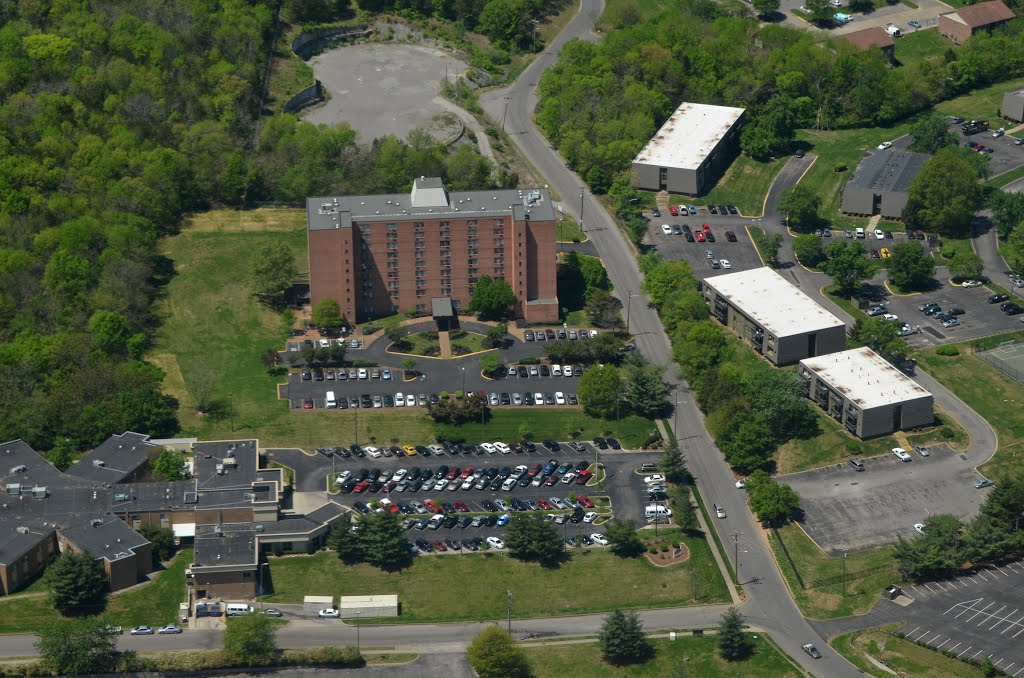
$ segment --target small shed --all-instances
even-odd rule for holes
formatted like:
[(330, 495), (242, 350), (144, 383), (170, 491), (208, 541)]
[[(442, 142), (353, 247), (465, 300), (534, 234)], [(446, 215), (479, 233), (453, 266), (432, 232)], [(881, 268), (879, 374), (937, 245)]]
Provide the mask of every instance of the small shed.
[(456, 317), (453, 304), (450, 297), (442, 297), (438, 298), (432, 298), (431, 302), (432, 308), (432, 316), (437, 325), (438, 331), (448, 331), (457, 328)]
[(367, 596), (341, 596), (339, 606), (341, 617), (347, 619), (358, 618), (395, 617), (399, 615), (398, 599), (397, 595), (371, 595)]
[(316, 613), (320, 610), (333, 608), (333, 596), (304, 596), (303, 607), (304, 612)]

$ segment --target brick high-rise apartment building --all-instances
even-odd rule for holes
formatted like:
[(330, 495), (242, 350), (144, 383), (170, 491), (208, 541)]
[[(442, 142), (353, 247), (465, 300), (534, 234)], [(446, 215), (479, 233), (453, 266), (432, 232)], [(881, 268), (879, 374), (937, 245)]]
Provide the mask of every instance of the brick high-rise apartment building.
[(556, 293), (555, 215), (547, 189), (491, 190), (449, 193), (439, 178), (417, 178), (409, 194), (307, 198), (309, 261), (312, 304), (327, 296), (339, 302), (343, 316), (354, 323), (409, 310), (430, 313), (432, 299), (449, 297), (456, 308), (469, 305), (474, 284), (484, 275), (507, 280), (516, 294), (515, 314), (529, 323), (557, 322), (559, 309)]

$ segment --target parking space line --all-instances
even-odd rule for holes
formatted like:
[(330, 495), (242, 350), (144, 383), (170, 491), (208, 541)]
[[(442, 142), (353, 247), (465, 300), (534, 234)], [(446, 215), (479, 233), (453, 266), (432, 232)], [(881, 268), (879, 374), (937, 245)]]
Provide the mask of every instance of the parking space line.
[(925, 583), (926, 588), (927, 588), (934, 593), (936, 593), (935, 589), (933, 589), (929, 583)]
[[(989, 630), (993, 630), (997, 626), (1002, 623), (1006, 622), (1012, 615), (1019, 611), (1019, 608), (1015, 608), (1013, 611), (1007, 614), (998, 622), (992, 626)], [(1012, 622), (1011, 625), (1012, 627)]]
[(915, 627), (914, 629), (907, 634), (906, 633), (907, 637), (908, 637), (917, 631), (920, 627)]
[(949, 613), (957, 608), (963, 606), (967, 606), (954, 618), (958, 618), (968, 611), (972, 610), (977, 603), (981, 602), (984, 598), (980, 598), (969, 601), (964, 601), (953, 606), (943, 613), (945, 615)]
[(1018, 632), (1011, 637), (1014, 639), (1023, 632), (1024, 632), (1024, 626), (1023, 624), (1021, 630), (1017, 631)]
[(969, 618), (965, 620), (965, 623), (972, 621), (975, 617), (982, 613), (994, 604), (994, 602), (988, 605), (984, 608), (980, 610), (979, 610), (973, 615)]
[(950, 652), (952, 652), (963, 643), (961, 642), (963, 641), (959, 642), (948, 650)]
[(1008, 577), (1010, 576), (1004, 572), (1003, 569), (999, 568), (999, 566), (994, 565), (991, 567), (993, 567), (999, 572), (1005, 576)]
[(1012, 662), (1001, 670), (1005, 671), (1003, 672), (1009, 671), (1009, 669), (1017, 662)]
[(994, 661), (994, 666), (998, 668), (999, 664), (1006, 660), (1004, 658), (1000, 658), (1000, 659), (995, 662)]
[(917, 641), (919, 641), (926, 635), (931, 631), (929, 630), (925, 630), (918, 636)]
[(1012, 629), (1016, 626), (1022, 626), (1021, 621), (1024, 620), (1024, 615), (1023, 615), (1015, 621), (1011, 622), (1006, 629), (1005, 629), (1000, 633), (1003, 634)]
[(973, 646), (969, 646), (959, 654), (957, 656), (958, 658), (973, 648)]
[(923, 591), (922, 593), (916, 586), (912, 586), (912, 587), (915, 592), (923, 595)]
[(971, 656), (972, 659), (976, 657), (980, 654), (981, 654), (982, 650), (977, 651), (975, 654)]
[(952, 640), (951, 636), (950, 638), (949, 638), (944, 642), (935, 648), (938, 650), (939, 650), (946, 644)]
[(980, 569), (977, 573), (977, 575), (985, 581), (989, 581), (989, 578), (985, 576), (984, 571), (983, 573)]
[(1024, 666), (1022, 666), (1018, 671), (1013, 674), (1013, 678), (1014, 678), (1022, 672), (1024, 672)]
[(978, 622), (977, 626), (981, 626), (984, 623), (988, 622), (1006, 607), (1006, 604), (999, 608), (999, 609), (992, 613), (988, 613), (986, 618)]
[(941, 636), (941, 633), (936, 633), (930, 640), (925, 642), (925, 644), (930, 645), (939, 637)]

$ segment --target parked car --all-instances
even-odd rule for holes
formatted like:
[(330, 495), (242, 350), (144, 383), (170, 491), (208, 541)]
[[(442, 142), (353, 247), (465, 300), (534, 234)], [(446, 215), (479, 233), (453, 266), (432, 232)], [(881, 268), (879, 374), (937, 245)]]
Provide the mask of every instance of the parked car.
[(147, 626), (138, 626), (131, 629), (130, 635), (153, 635), (154, 631), (151, 627)]
[(812, 644), (809, 643), (802, 645), (802, 649), (810, 656), (815, 659), (820, 659), (822, 656), (819, 650)]
[(965, 288), (973, 288), (982, 286), (983, 283), (980, 280), (967, 280), (961, 283), (961, 286)]
[(176, 625), (172, 624), (170, 625), (165, 625), (159, 629), (158, 634), (182, 634), (182, 628)]
[(974, 487), (977, 489), (981, 489), (987, 487), (993, 486), (994, 482), (991, 480), (986, 478), (982, 478), (974, 481)]
[(499, 537), (491, 536), (486, 539), (487, 544), (492, 548), (499, 550), (504, 549), (504, 543)]
[(908, 462), (913, 461), (911, 457), (902, 447), (896, 447), (892, 448), (892, 452), (900, 461), (904, 462)]
[(591, 540), (595, 543), (603, 546), (608, 545), (608, 541), (603, 534), (595, 533), (590, 535)]

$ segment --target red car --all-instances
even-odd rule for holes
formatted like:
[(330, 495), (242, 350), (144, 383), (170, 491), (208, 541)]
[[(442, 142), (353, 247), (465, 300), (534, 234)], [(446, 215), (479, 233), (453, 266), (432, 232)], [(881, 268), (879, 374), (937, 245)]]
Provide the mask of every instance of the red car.
[(468, 506), (462, 501), (453, 501), (453, 505), (457, 512), (469, 512)]
[(703, 223), (702, 229), (704, 232), (705, 233), (709, 233), (711, 229), (707, 223), (705, 223), (704, 225)]
[(585, 495), (577, 495), (576, 499), (579, 504), (585, 508), (594, 508), (594, 503)]
[(441, 513), (442, 509), (434, 500), (430, 499), (425, 501), (424, 505), (430, 512), (435, 513)]
[(446, 476), (447, 479), (452, 480), (459, 476), (461, 471), (459, 467), (455, 466), (449, 470)]
[(732, 231), (726, 231), (725, 234), (726, 240), (730, 242), (736, 242), (737, 238), (734, 232)]
[(306, 398), (308, 399), (304, 399), (303, 404), (303, 408), (306, 409), (313, 409), (314, 405), (312, 399)]
[(581, 485), (585, 485), (594, 474), (588, 470), (584, 470), (579, 472), (576, 479), (576, 484)]
[(552, 508), (548, 501), (544, 497), (536, 500), (537, 505), (543, 510), (549, 510)]
[(669, 207), (669, 211), (672, 216), (678, 216), (679, 214), (678, 208), (674, 205), (670, 205)]
[(706, 242), (706, 237), (704, 233), (704, 232), (698, 230), (695, 233), (696, 240), (699, 242)]
[(358, 493), (362, 493), (369, 488), (371, 483), (368, 481), (361, 481), (353, 488), (353, 492)]
[(542, 469), (542, 465), (538, 463), (531, 467), (528, 471), (528, 476), (532, 477), (536, 476)]
[(438, 551), (442, 552), (446, 552), (448, 549), (446, 545), (441, 541), (435, 541), (431, 542), (432, 546)]
[(460, 477), (463, 479), (467, 479), (473, 474), (475, 469), (472, 467), (466, 467), (462, 472)]
[(872, 249), (870, 255), (872, 259), (880, 259), (880, 255), (878, 250)]

